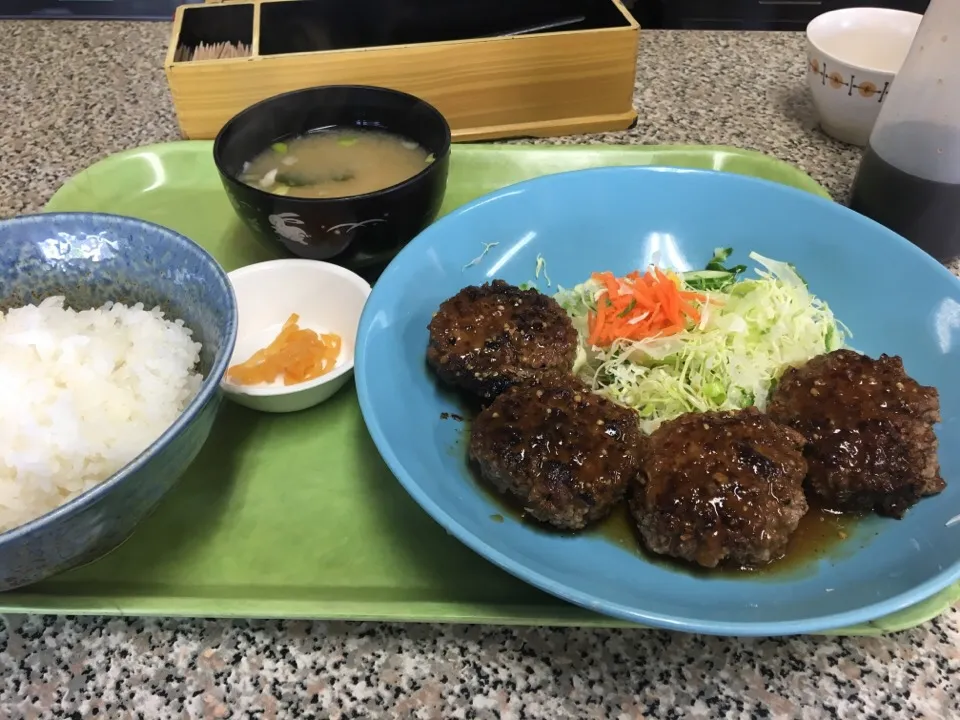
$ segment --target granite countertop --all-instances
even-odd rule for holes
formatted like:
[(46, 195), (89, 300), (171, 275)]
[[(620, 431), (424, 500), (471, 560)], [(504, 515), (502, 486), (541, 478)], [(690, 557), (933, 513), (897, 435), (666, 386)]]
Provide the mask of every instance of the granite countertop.
[[(937, 718), (960, 717), (960, 612), (956, 609), (919, 628), (884, 638), (725, 639), (642, 630), (526, 629), (326, 622), (252, 622), (7, 616), (0, 628), (0, 719), (48, 717), (173, 718), (396, 717), (400, 718), (559, 719), (569, 717), (626, 720), (645, 718)], [(38, 210), (65, 179), (106, 155), (138, 145), (177, 139), (177, 127), (161, 66), (169, 31), (168, 24), (47, 22), (0, 22), (5, 48), (0, 57), (0, 217)], [(802, 167), (841, 201), (846, 199), (859, 151), (826, 138), (818, 129), (804, 86), (803, 38), (800, 34), (644, 31), (635, 93), (640, 122), (629, 132), (544, 141), (638, 144), (727, 144), (763, 151)]]

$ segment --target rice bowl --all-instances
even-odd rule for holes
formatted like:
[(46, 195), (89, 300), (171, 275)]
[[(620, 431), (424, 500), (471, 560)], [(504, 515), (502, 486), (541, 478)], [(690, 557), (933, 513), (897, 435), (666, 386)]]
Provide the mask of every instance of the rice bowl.
[(203, 378), (196, 370), (201, 348), (181, 320), (167, 320), (160, 309), (108, 303), (98, 308), (79, 311), (65, 307), (63, 296), (47, 298), (40, 303), (0, 312), (0, 373), (8, 390), (0, 401), (0, 532), (16, 527), (55, 508), (106, 479), (140, 454), (168, 428), (196, 395)]
[(221, 401), (219, 385), (236, 342), (238, 308), (226, 272), (205, 249), (174, 231), (137, 219), (100, 213), (49, 213), (0, 221), (0, 323), (0, 381), (5, 380), (0, 410), (0, 592), (26, 585), (95, 559), (122, 543), (177, 483), (209, 438)]

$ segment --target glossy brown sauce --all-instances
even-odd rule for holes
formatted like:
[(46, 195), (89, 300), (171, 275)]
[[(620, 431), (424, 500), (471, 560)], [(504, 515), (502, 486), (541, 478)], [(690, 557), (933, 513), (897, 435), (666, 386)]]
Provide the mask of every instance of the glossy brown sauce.
[(672, 558), (651, 553), (643, 545), (625, 504), (621, 502), (606, 520), (587, 530), (586, 534), (602, 537), (649, 562), (692, 575), (705, 577), (750, 578), (803, 574), (805, 570), (812, 570), (816, 561), (838, 559), (858, 549), (859, 545), (851, 539), (861, 516), (848, 514), (842, 515), (825, 509), (812, 507), (802, 519), (791, 537), (784, 555), (779, 559), (767, 565), (757, 568), (726, 566), (710, 569), (704, 568)]
[[(791, 537), (783, 557), (761, 568), (721, 567), (709, 569), (649, 552), (642, 544), (625, 502), (621, 502), (614, 509), (610, 516), (579, 534), (601, 538), (647, 561), (675, 571), (697, 576), (752, 579), (802, 575), (813, 571), (818, 561), (842, 558), (858, 550), (862, 543), (852, 539), (862, 516), (857, 514), (842, 514), (812, 506)], [(508, 516), (541, 532), (559, 536), (572, 536), (526, 516), (522, 507), (513, 497), (500, 494), (482, 479), (471, 464), (471, 475), (479, 490), (492, 500), (499, 510), (490, 516), (491, 522), (502, 524)], [(457, 443), (458, 454), (465, 454), (469, 438), (471, 413), (461, 427), (461, 441)]]

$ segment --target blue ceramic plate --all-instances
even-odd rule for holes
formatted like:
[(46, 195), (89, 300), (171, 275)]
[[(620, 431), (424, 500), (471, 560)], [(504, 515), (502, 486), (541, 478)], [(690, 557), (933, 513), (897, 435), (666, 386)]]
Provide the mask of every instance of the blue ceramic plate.
[[(604, 168), (548, 176), (511, 186), (471, 203), (428, 228), (402, 251), (376, 284), (366, 306), (359, 331), (356, 376), (360, 406), (371, 434), (389, 467), (413, 497), (437, 522), (474, 550), (532, 585), (591, 610), (652, 626), (725, 635), (772, 635), (814, 632), (865, 622), (915, 604), (960, 578), (960, 522), (949, 523), (960, 511), (960, 382), (960, 283), (942, 266), (897, 235), (838, 204), (778, 184), (730, 174), (665, 168)], [(741, 578), (695, 575), (644, 559), (634, 551), (597, 535), (565, 537), (542, 532), (510, 517), (496, 523), (502, 507), (477, 485), (467, 466), (462, 424), (441, 419), (441, 412), (457, 412), (457, 402), (436, 383), (425, 362), (428, 320), (441, 302), (465, 286), (499, 278), (515, 284), (533, 280), (538, 255), (543, 256), (552, 286), (540, 275), (538, 288), (547, 292), (580, 282), (597, 269), (621, 274), (648, 265), (657, 253), (662, 263), (682, 270), (702, 267), (717, 246), (734, 246), (734, 261), (748, 263), (749, 251), (794, 263), (816, 293), (852, 331), (855, 348), (869, 354), (899, 354), (916, 380), (939, 388), (944, 422), (938, 427), (942, 472), (949, 485), (941, 495), (923, 500), (901, 521), (872, 517), (860, 523), (840, 552), (791, 573)], [(475, 264), (486, 243), (497, 243)]]

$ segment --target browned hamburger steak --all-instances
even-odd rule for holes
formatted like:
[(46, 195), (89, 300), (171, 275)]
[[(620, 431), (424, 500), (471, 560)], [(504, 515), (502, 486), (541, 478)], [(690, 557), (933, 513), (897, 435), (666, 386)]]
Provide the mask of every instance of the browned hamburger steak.
[(802, 453), (804, 439), (799, 433), (777, 424), (754, 408), (730, 412), (691, 413), (662, 424), (648, 439), (641, 470), (628, 495), (630, 509), (646, 546), (653, 552), (687, 560), (711, 569), (720, 563), (756, 567), (779, 558), (808, 507), (801, 485), (807, 468)]
[(532, 517), (562, 529), (578, 530), (606, 515), (623, 496), (639, 465), (639, 452), (643, 439), (633, 412), (591, 392), (575, 378), (553, 373), (533, 382), (515, 385), (498, 396), (474, 421), (470, 441), (469, 456), (479, 467), (482, 477), (501, 492), (513, 494)]
[(441, 304), (428, 326), (430, 335), (427, 356), (428, 362), (443, 381), (489, 400), (520, 379), (547, 370), (571, 371), (575, 359), (577, 336), (569, 317), (555, 300), (532, 289), (523, 290), (500, 280), (480, 286), (469, 286)]
[(883, 355), (876, 360), (849, 350), (839, 350), (813, 359), (800, 368), (793, 368), (784, 373), (772, 398), (768, 411), (774, 419), (790, 425), (805, 435), (808, 441), (805, 453), (809, 467), (806, 489), (826, 506), (839, 510), (875, 511), (882, 515), (902, 517), (906, 510), (924, 496), (939, 493), (946, 486), (940, 475), (937, 454), (937, 439), (932, 426), (940, 420), (939, 398), (936, 388), (920, 385), (906, 374), (900, 357)]

